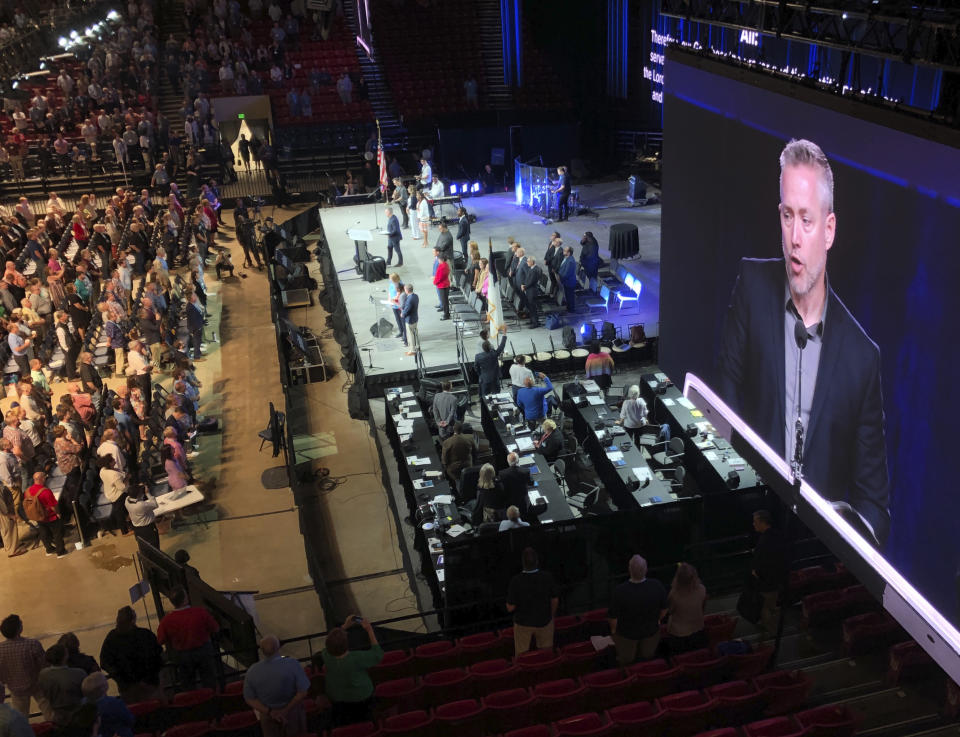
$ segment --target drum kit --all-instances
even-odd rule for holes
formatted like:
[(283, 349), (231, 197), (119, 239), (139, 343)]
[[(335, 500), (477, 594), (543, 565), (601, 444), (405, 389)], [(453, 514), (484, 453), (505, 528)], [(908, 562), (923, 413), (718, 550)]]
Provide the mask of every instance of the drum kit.
[[(533, 212), (545, 218), (549, 218), (558, 214), (556, 184), (547, 180), (532, 185), (531, 190), (530, 207)], [(568, 206), (570, 211), (576, 213), (580, 207), (579, 189), (572, 189), (568, 199)]]

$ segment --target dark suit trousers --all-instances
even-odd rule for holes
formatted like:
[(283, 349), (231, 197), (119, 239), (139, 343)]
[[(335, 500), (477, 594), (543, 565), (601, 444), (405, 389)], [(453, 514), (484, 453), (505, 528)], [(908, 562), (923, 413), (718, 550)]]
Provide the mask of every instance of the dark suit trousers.
[(534, 328), (539, 326), (539, 320), (537, 300), (538, 291), (529, 289), (524, 292), (524, 300), (527, 306), (527, 311), (529, 315), (530, 323), (530, 327)]
[(461, 238), (460, 241), (461, 249), (464, 259), (467, 260), (468, 258), (468, 248), (469, 238)]
[(449, 295), (450, 287), (444, 287), (442, 288), (438, 288), (441, 303), (443, 318), (450, 318), (449, 303)]
[(569, 217), (568, 201), (569, 197), (569, 192), (565, 193), (559, 193), (557, 198), (558, 216), (558, 220), (567, 220)]
[(396, 252), (398, 261), (397, 264), (399, 266), (403, 264), (403, 257), (399, 243), (396, 246), (388, 244), (387, 265), (390, 265), (393, 257), (394, 249)]
[(406, 332), (403, 320), (401, 313), (399, 309), (392, 309), (400, 334), (400, 336), (404, 344), (407, 345)]
[(575, 312), (576, 303), (576, 286), (563, 286), (566, 305), (568, 312)]

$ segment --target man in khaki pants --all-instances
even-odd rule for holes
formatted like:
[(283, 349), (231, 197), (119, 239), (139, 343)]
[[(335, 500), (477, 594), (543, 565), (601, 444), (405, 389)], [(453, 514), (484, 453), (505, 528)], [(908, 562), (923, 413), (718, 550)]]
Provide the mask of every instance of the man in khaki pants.
[(507, 611), (514, 615), (515, 655), (529, 651), (532, 637), (537, 649), (553, 648), (554, 634), (554, 619), (558, 604), (557, 588), (551, 573), (540, 571), (537, 552), (531, 547), (526, 547), (522, 554), (523, 571), (512, 578), (509, 584), (506, 605)]

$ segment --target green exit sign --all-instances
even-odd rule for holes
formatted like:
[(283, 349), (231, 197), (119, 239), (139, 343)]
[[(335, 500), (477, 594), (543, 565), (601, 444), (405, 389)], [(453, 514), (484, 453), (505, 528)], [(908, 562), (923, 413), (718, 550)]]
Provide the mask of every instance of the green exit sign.
[(238, 113), (237, 116), (237, 118), (241, 120), (245, 119), (245, 114), (243, 113)]

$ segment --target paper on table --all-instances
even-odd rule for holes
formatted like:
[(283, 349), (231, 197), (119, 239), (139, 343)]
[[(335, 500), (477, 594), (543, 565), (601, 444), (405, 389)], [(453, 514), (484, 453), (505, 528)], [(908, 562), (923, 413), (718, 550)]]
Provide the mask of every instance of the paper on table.
[(740, 470), (746, 467), (746, 462), (743, 458), (739, 457), (730, 457), (727, 461), (729, 465), (735, 469)]
[(675, 402), (672, 398), (665, 398), (661, 401), (663, 401), (664, 406), (674, 406)]
[(535, 458), (531, 455), (522, 456), (519, 460), (519, 465), (524, 466), (531, 465), (535, 463)]
[(600, 391), (599, 385), (593, 380), (586, 380), (580, 383), (588, 392), (596, 392)]
[(653, 477), (651, 469), (648, 467), (636, 467), (632, 469), (633, 473), (640, 482), (647, 480), (652, 480)]
[(418, 458), (410, 464), (416, 466), (430, 465), (431, 461), (429, 458)]
[(681, 397), (677, 399), (677, 403), (689, 410), (695, 409), (695, 406), (692, 401), (685, 397)]
[(434, 486), (434, 482), (431, 480), (415, 479), (413, 482), (415, 488), (418, 489), (431, 488)]
[(448, 528), (447, 533), (452, 537), (456, 537), (465, 532), (466, 531), (464, 527), (458, 524), (455, 524)]
[(400, 403), (404, 406), (415, 406), (417, 405), (417, 401), (414, 397), (413, 399), (407, 399)]
[(668, 378), (666, 374), (662, 372), (659, 372), (655, 374), (656, 379), (661, 382), (668, 381)]
[(534, 443), (532, 438), (528, 436), (523, 437), (517, 437), (516, 446), (520, 452), (527, 451), (534, 449)]
[(408, 464), (412, 464), (416, 462), (418, 460), (418, 456), (415, 455), (406, 457), (406, 461)]
[(591, 394), (586, 397), (590, 405), (600, 405), (604, 404), (604, 400), (602, 396)]
[(612, 461), (619, 461), (625, 459), (622, 451), (616, 450), (618, 451), (608, 451), (606, 454), (607, 458)]
[(410, 419), (418, 418), (422, 418), (423, 416), (422, 412), (408, 412), (407, 414), (407, 418)]
[(705, 459), (712, 462), (717, 461), (719, 457), (717, 452), (713, 450), (706, 450), (704, 454)]
[(655, 380), (651, 380), (647, 382), (649, 387), (655, 389), (657, 388), (659, 382)]
[(414, 398), (415, 396), (414, 392), (410, 391), (405, 391), (407, 392), (401, 392), (400, 394), (400, 398), (403, 399)]
[(442, 494), (434, 497), (434, 502), (444, 504), (452, 504), (454, 501), (454, 496), (447, 494)]
[(445, 575), (445, 572), (443, 568), (438, 568), (440, 569), (436, 569), (436, 573), (438, 581), (442, 583), (444, 582)]
[(401, 442), (401, 443), (406, 442), (410, 440), (412, 436), (410, 433), (399, 433), (399, 438)]

